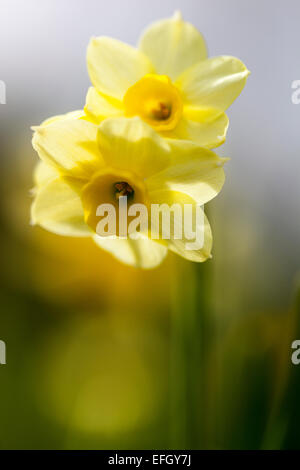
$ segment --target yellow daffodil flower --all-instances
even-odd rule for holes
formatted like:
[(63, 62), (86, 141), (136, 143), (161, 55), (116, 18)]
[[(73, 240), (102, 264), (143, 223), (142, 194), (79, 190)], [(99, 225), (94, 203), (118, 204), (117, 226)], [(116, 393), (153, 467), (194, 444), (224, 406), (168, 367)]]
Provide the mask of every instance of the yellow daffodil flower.
[(228, 126), (228, 118), (224, 112), (243, 90), (249, 72), (243, 63), (235, 57), (225, 56), (207, 58), (206, 46), (202, 36), (193, 25), (182, 20), (180, 14), (176, 13), (172, 18), (156, 22), (147, 29), (142, 36), (137, 49), (114, 39), (106, 37), (93, 38), (88, 46), (87, 61), (89, 74), (93, 85), (87, 93), (85, 111), (90, 119), (97, 123), (108, 117), (123, 116), (127, 117), (138, 116), (164, 137), (176, 139), (191, 140), (206, 148), (215, 148), (224, 142)]
[(201, 206), (217, 195), (224, 182), (223, 159), (192, 142), (164, 139), (147, 124), (137, 117), (128, 119), (120, 118), (106, 119), (100, 126), (84, 119), (76, 112), (63, 117), (52, 118), (34, 129), (33, 145), (41, 160), (35, 170), (35, 197), (31, 211), (32, 224), (37, 224), (50, 231), (60, 235), (80, 237), (92, 237), (98, 245), (126, 264), (144, 268), (151, 268), (158, 265), (165, 257), (168, 249), (192, 261), (204, 261), (211, 256), (212, 236), (208, 220), (204, 218), (204, 246), (198, 250), (185, 250), (185, 239), (152, 240), (145, 232), (139, 239), (123, 238), (111, 239), (97, 235), (96, 230), (97, 219), (96, 211), (99, 204), (112, 204), (118, 210), (117, 200), (122, 196), (128, 196), (128, 203), (161, 204), (189, 204), (194, 208)]

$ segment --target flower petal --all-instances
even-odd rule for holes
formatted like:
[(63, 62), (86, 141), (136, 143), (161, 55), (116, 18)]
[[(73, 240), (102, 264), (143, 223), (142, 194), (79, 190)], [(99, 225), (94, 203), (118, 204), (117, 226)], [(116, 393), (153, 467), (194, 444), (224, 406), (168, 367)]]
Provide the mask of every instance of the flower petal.
[(114, 118), (105, 120), (100, 124), (98, 134), (98, 140), (100, 151), (107, 165), (122, 170), (130, 171), (141, 178), (145, 178), (165, 168), (169, 163), (172, 157), (168, 143), (153, 130), (150, 126), (137, 117), (129, 119), (123, 118)]
[(103, 161), (98, 148), (97, 141), (97, 136), (98, 126), (84, 120), (71, 119), (54, 122), (50, 125), (35, 128), (32, 144), (34, 148), (38, 153), (41, 159), (50, 166), (54, 166), (59, 171), (80, 178), (88, 178), (96, 168), (101, 168)]
[(124, 263), (138, 268), (149, 269), (156, 267), (163, 261), (167, 253), (167, 248), (164, 246), (147, 238), (140, 238), (136, 240), (126, 239), (112, 239), (96, 236), (94, 238), (95, 242), (103, 249), (111, 254), (120, 261)]
[(203, 205), (216, 196), (220, 191), (224, 183), (225, 178), (223, 166), (226, 159), (222, 159), (212, 152), (189, 142), (179, 141), (170, 141), (171, 150), (173, 156), (172, 163), (169, 167), (147, 179), (147, 189), (151, 200), (152, 193), (170, 190), (186, 194), (194, 199), (198, 205)]
[(148, 73), (152, 73), (153, 68), (147, 57), (140, 51), (135, 48), (120, 41), (106, 37), (99, 37), (91, 39), (87, 53), (87, 62), (89, 74), (93, 85), (101, 92), (122, 100), (125, 91), (143, 76)]
[(41, 187), (54, 179), (56, 179), (59, 175), (57, 171), (55, 171), (54, 167), (51, 167), (44, 162), (40, 160), (39, 160), (34, 170), (34, 174), (33, 177), (35, 185), (37, 188)]
[(91, 236), (91, 231), (85, 223), (81, 200), (78, 194), (61, 178), (56, 178), (37, 190), (37, 194), (31, 208), (31, 218), (32, 224), (36, 224), (41, 226), (47, 230), (60, 235), (71, 236)]
[(100, 123), (104, 119), (108, 117), (119, 116), (124, 114), (123, 105), (121, 101), (104, 96), (93, 87), (90, 87), (86, 96), (85, 113), (95, 121), (93, 122)]
[[(151, 236), (153, 239), (158, 238), (166, 243), (169, 249), (179, 255), (191, 261), (202, 262), (211, 257), (212, 235), (209, 223), (201, 206), (191, 197), (185, 194), (179, 192), (163, 190), (151, 193), (151, 204), (167, 205), (161, 207), (161, 213), (170, 214), (170, 232), (167, 225), (160, 222), (165, 218), (156, 218), (153, 214), (153, 205), (151, 208)], [(184, 221), (186, 205), (190, 205), (192, 216), (192, 225)], [(182, 219), (179, 218), (174, 211), (170, 210), (174, 204), (178, 205), (181, 209)], [(176, 235), (179, 231), (180, 236)]]
[(194, 26), (187, 22), (183, 21), (180, 14), (175, 13), (172, 18), (167, 19), (156, 22), (148, 27), (140, 39), (139, 46), (140, 50), (148, 56), (156, 69), (156, 73), (168, 75), (174, 81), (182, 72), (196, 63), (206, 58), (207, 55), (205, 42), (202, 36)]
[(203, 212), (204, 222), (204, 243), (203, 248), (196, 250), (186, 250), (187, 243), (191, 243), (186, 240), (173, 240), (168, 246), (169, 249), (178, 255), (190, 261), (199, 262), (204, 262), (208, 259), (212, 258), (211, 252), (212, 246), (212, 233), (210, 225), (208, 220), (205, 214)]
[(249, 72), (246, 67), (239, 59), (229, 56), (222, 56), (208, 59), (195, 65), (181, 75), (175, 84), (182, 90), (185, 97), (186, 103), (193, 106), (210, 107), (214, 108), (219, 112), (224, 111), (228, 108), (241, 92), (245, 85)]
[(69, 119), (81, 119), (86, 117), (84, 111), (82, 110), (77, 110), (75, 111), (69, 112), (65, 114), (59, 115), (54, 116), (49, 118), (45, 120), (41, 123), (41, 126), (47, 126), (55, 122), (64, 120)]
[(196, 113), (193, 113), (193, 119), (191, 119), (185, 115), (181, 119), (175, 129), (164, 134), (165, 137), (173, 139), (180, 139), (195, 142), (200, 146), (210, 149), (220, 146), (225, 140), (229, 122), (228, 117), (223, 113), (219, 114), (211, 120), (206, 121), (196, 120)]

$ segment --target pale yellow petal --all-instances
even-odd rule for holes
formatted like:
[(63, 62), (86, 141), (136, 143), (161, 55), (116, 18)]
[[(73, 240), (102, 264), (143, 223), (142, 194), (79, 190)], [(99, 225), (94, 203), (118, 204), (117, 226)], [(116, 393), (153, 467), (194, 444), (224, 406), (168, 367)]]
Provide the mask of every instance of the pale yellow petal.
[(162, 134), (164, 137), (172, 139), (179, 139), (196, 142), (200, 146), (210, 149), (215, 148), (224, 143), (229, 123), (228, 118), (225, 113), (218, 113), (215, 118), (206, 121), (196, 120), (196, 113), (194, 113), (190, 119), (189, 114), (183, 116), (174, 130)]
[(91, 231), (85, 223), (81, 200), (77, 192), (76, 192), (60, 178), (51, 181), (39, 188), (31, 208), (31, 220), (32, 224), (36, 224), (41, 226), (47, 230), (60, 235), (71, 236), (91, 236)]
[(170, 166), (146, 180), (147, 188), (150, 199), (156, 192), (160, 193), (163, 190), (169, 190), (183, 193), (193, 198), (199, 206), (206, 203), (216, 196), (220, 191), (224, 183), (225, 177), (223, 166), (225, 159), (222, 159), (212, 152), (192, 143), (183, 141), (175, 141), (170, 141), (170, 145), (173, 157)]
[(229, 56), (222, 56), (211, 58), (197, 64), (184, 72), (175, 83), (182, 91), (184, 95), (186, 104), (196, 106), (214, 108), (219, 112), (227, 109), (241, 92), (245, 85), (249, 72), (246, 67), (239, 59)]
[(104, 119), (108, 117), (120, 116), (124, 114), (123, 108), (123, 104), (120, 100), (110, 98), (104, 95), (97, 91), (94, 87), (90, 87), (86, 96), (85, 113), (93, 119), (95, 123), (100, 123)]
[(145, 178), (165, 168), (169, 163), (172, 157), (168, 143), (161, 137), (148, 125), (139, 118), (135, 117), (130, 119), (122, 118), (116, 118), (108, 119), (102, 122), (99, 127), (98, 140), (100, 150), (107, 165), (112, 167), (131, 172), (141, 178)]
[[(159, 219), (155, 218), (151, 210), (151, 220), (152, 226), (151, 237), (154, 238), (153, 235), (164, 241), (169, 249), (179, 255), (191, 261), (202, 262), (211, 257), (212, 239), (212, 235), (209, 223), (201, 206), (192, 198), (182, 193), (173, 191), (161, 190), (151, 194), (151, 204), (166, 205), (161, 207), (162, 213), (168, 214), (170, 214), (170, 230), (168, 230), (168, 225), (162, 223), (163, 217)], [(193, 229), (195, 233), (193, 236), (191, 231), (184, 227), (184, 217), (185, 205), (190, 205), (193, 216)], [(174, 204), (178, 205), (181, 209), (182, 219), (178, 218), (178, 214), (171, 209)], [(195, 216), (198, 211), (198, 217)], [(178, 230), (180, 235), (178, 239)]]
[(34, 170), (34, 176), (33, 174), (34, 183), (37, 188), (42, 186), (55, 179), (59, 176), (58, 172), (52, 167), (48, 165), (43, 161), (39, 160)]
[(116, 239), (102, 238), (97, 235), (93, 237), (95, 241), (101, 248), (110, 253), (117, 259), (123, 263), (138, 268), (149, 269), (157, 267), (163, 261), (167, 254), (167, 248), (164, 246), (145, 237), (137, 240), (125, 239)]
[(173, 17), (165, 20), (158, 21), (148, 27), (142, 36), (139, 43), (139, 49), (149, 57), (155, 68), (156, 73), (168, 75), (174, 81), (182, 72), (196, 63), (205, 59), (207, 55), (205, 42), (202, 36), (194, 26), (187, 22), (183, 21), (180, 14), (175, 13)]
[(75, 111), (69, 112), (65, 114), (59, 115), (54, 116), (47, 119), (43, 121), (40, 125), (41, 126), (47, 126), (55, 122), (63, 120), (72, 119), (80, 119), (85, 117), (85, 114), (83, 110), (77, 110)]
[(41, 159), (50, 166), (54, 166), (57, 170), (75, 177), (85, 179), (90, 177), (97, 168), (101, 168), (103, 164), (102, 158), (98, 148), (97, 139), (98, 126), (87, 121), (71, 119), (69, 120), (63, 120), (55, 122), (50, 125), (36, 128), (34, 134), (32, 143), (34, 148), (38, 153)]
[(184, 240), (173, 240), (168, 247), (172, 251), (182, 257), (190, 261), (197, 262), (204, 262), (211, 258), (212, 258), (211, 252), (213, 239), (212, 234), (211, 228), (208, 219), (204, 213), (204, 245), (202, 249), (194, 250), (186, 249), (186, 244), (191, 242)]
[(135, 48), (120, 41), (106, 37), (100, 37), (91, 39), (87, 53), (87, 62), (89, 74), (93, 85), (101, 92), (107, 95), (122, 99), (127, 89), (147, 73), (152, 73), (153, 69), (152, 65), (146, 56), (140, 51)]

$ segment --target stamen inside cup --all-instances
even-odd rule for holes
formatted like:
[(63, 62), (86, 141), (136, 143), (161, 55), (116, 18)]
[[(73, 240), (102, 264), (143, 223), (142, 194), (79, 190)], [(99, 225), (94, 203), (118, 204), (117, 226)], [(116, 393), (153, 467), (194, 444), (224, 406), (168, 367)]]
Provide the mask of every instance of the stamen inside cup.
[(126, 196), (129, 198), (129, 197), (133, 197), (134, 193), (134, 191), (133, 189), (128, 183), (123, 181), (124, 182), (117, 182), (114, 184), (115, 190), (115, 196), (117, 200), (121, 197)]

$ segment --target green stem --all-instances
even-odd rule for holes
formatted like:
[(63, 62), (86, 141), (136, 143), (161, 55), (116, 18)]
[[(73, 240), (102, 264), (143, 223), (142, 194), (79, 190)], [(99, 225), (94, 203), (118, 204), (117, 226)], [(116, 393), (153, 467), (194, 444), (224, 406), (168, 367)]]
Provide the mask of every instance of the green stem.
[(204, 358), (205, 350), (206, 298), (206, 275), (204, 266), (178, 259), (173, 272), (171, 322), (171, 375), (170, 379), (171, 431), (170, 448), (185, 448), (190, 449), (203, 447), (203, 431), (205, 402), (204, 390), (205, 362)]

